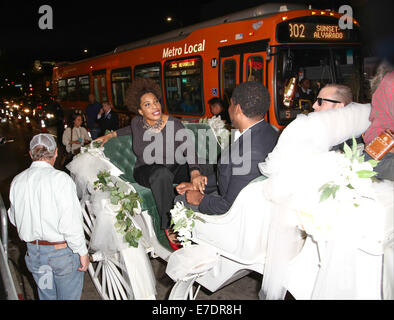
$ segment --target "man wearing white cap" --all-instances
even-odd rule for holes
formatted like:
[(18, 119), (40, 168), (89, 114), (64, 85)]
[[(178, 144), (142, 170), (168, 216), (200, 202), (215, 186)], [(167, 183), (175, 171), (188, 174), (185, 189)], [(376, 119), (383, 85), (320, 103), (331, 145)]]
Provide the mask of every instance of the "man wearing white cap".
[(75, 183), (67, 174), (53, 168), (57, 155), (57, 147), (53, 136), (49, 134), (37, 134), (30, 142), (30, 155), (33, 161), (30, 167), (19, 174), (12, 181), (10, 191), (10, 208), (8, 212), (11, 223), (16, 226), (20, 238), (27, 243), (27, 252), (25, 258), (26, 264), (29, 270), (33, 275), (38, 287), (39, 298), (43, 300), (79, 300), (82, 292), (84, 273), (88, 267), (89, 261), (82, 223), (82, 214), (77, 195)]

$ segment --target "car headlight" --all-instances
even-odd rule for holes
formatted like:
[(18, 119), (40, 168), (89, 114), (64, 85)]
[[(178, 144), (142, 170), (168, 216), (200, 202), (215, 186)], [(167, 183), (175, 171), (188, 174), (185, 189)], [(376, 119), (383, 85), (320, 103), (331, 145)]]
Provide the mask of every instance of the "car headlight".
[(25, 113), (30, 113), (30, 109), (26, 108), (24, 110)]
[(47, 116), (48, 119), (54, 118), (54, 114), (50, 113), (48, 113)]

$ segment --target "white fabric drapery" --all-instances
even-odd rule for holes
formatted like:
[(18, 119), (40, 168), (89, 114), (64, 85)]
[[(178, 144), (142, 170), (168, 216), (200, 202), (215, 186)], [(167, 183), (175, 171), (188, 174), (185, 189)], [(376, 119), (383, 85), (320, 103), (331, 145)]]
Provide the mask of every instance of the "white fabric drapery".
[[(319, 187), (333, 179), (339, 170), (340, 160), (339, 155), (329, 151), (332, 146), (339, 144), (350, 138), (360, 136), (369, 126), (370, 105), (362, 105), (353, 103), (343, 108), (329, 110), (299, 116), (284, 129), (274, 150), (268, 156), (265, 162), (259, 165), (263, 174), (270, 177), (264, 195), (273, 202), (274, 212), (269, 232), (267, 255), (260, 298), (265, 299), (283, 299), (289, 284), (303, 275), (291, 272), (292, 261), (296, 260), (299, 253), (301, 258), (308, 256), (301, 253), (310, 247), (301, 249), (304, 243), (301, 235), (295, 230), (305, 228), (310, 238), (307, 242), (306, 246), (315, 246), (317, 260), (308, 260), (307, 263), (314, 263), (316, 272), (304, 273), (305, 277), (316, 277), (308, 282), (313, 284), (305, 298), (312, 299), (380, 299), (381, 278), (379, 279), (383, 248), (382, 244), (383, 240), (386, 215), (391, 213), (389, 204), (382, 203), (377, 196), (376, 189), (382, 186), (389, 191), (393, 191), (393, 183), (386, 181), (380, 184), (372, 183), (360, 186), (372, 195), (372, 199), (364, 199), (357, 208), (351, 203), (334, 206), (335, 201), (319, 202)], [(369, 286), (360, 287), (360, 279), (364, 275), (369, 276)], [(369, 275), (362, 261), (366, 261), (374, 266), (374, 270), (370, 270)], [(382, 283), (386, 283), (390, 276), (386, 276)], [(298, 268), (301, 273), (308, 268)], [(302, 287), (302, 280), (297, 284)], [(373, 291), (372, 295), (367, 293)]]
[[(156, 283), (154, 274), (148, 257), (145, 251), (145, 247), (141, 244), (137, 248), (131, 247), (123, 240), (122, 235), (117, 232), (115, 228), (116, 218), (118, 207), (110, 204), (109, 193), (98, 190), (94, 190), (93, 183), (98, 180), (97, 175), (100, 171), (106, 170), (110, 172), (112, 176), (117, 177), (123, 173), (106, 158), (103, 152), (103, 148), (93, 149), (87, 149), (83, 148), (80, 154), (73, 159), (67, 166), (71, 173), (77, 186), (78, 194), (83, 205), (89, 198), (95, 218), (95, 221), (90, 240), (89, 248), (96, 252), (100, 252), (104, 255), (110, 256), (117, 252), (122, 252), (123, 262), (127, 272), (127, 277), (130, 281), (135, 299), (155, 299), (156, 291)], [(128, 188), (127, 192), (136, 191), (129, 185), (123, 182), (123, 188)], [(134, 225), (138, 228), (136, 221), (132, 218)]]

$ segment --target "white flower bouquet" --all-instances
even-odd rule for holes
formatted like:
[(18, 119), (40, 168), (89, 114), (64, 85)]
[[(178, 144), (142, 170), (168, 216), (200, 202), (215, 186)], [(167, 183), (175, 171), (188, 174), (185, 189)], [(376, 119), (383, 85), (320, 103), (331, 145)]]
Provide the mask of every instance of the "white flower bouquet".
[[(334, 236), (334, 231), (351, 225), (356, 226), (362, 213), (359, 212), (367, 212), (366, 208), (373, 208), (376, 198), (372, 185), (374, 176), (378, 174), (372, 170), (378, 163), (376, 160), (364, 161), (364, 156), (361, 156), (356, 143), (354, 138), (352, 148), (344, 144), (344, 153), (330, 152), (316, 156), (311, 163), (310, 174), (305, 178), (304, 185), (308, 187), (296, 191), (293, 200), (293, 208), (297, 208), (296, 211), (301, 223), (301, 227), (317, 241), (323, 240), (327, 240)], [(362, 209), (358, 210), (361, 205)], [(349, 230), (350, 233), (354, 231)]]
[(215, 134), (217, 138), (219, 144), (222, 149), (226, 148), (228, 146), (230, 139), (230, 132), (226, 127), (225, 121), (220, 118), (222, 117), (218, 116), (214, 116), (210, 118), (203, 118), (199, 120), (199, 123), (205, 123), (209, 124), (209, 125)]
[(170, 210), (171, 216), (171, 225), (173, 226), (173, 230), (177, 233), (177, 237), (183, 247), (191, 246), (192, 242), (191, 240), (192, 238), (192, 230), (195, 224), (195, 219), (200, 219), (198, 220), (203, 221), (202, 219), (196, 216), (195, 212), (191, 209), (184, 206), (183, 202), (177, 202), (174, 206), (174, 208)]

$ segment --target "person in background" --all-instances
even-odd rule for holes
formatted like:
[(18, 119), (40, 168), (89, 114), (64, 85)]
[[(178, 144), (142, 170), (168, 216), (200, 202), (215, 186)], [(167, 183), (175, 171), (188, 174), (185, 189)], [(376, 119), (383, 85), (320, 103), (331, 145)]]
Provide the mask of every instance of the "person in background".
[(100, 110), (97, 116), (97, 121), (99, 125), (101, 134), (105, 134), (106, 130), (112, 131), (116, 131), (119, 127), (119, 119), (118, 114), (114, 111), (112, 110), (112, 106), (110, 102), (103, 102), (103, 106)]
[[(372, 103), (372, 108), (369, 119), (371, 124), (364, 134), (363, 138), (366, 145), (370, 143), (383, 132), (387, 129), (394, 131), (394, 67), (387, 61), (385, 60), (378, 66), (376, 76), (371, 81)], [(378, 172), (377, 178), (384, 179), (394, 180), (394, 147), (379, 162), (374, 171)], [(366, 160), (370, 160), (371, 156), (365, 153)]]
[(91, 135), (92, 140), (93, 139), (97, 139), (96, 138), (101, 135), (99, 125), (97, 121), (97, 116), (102, 108), (102, 105), (98, 102), (96, 100), (95, 95), (91, 93), (90, 95), (89, 93), (89, 103), (86, 109), (87, 127)]
[(312, 106), (315, 112), (336, 108), (341, 108), (352, 102), (353, 98), (353, 94), (349, 86), (338, 84), (333, 83), (326, 85), (321, 89), (315, 102)]
[(308, 78), (304, 78), (299, 82), (299, 86), (297, 92), (295, 93), (295, 97), (301, 100), (307, 100), (306, 102), (304, 101), (300, 101), (300, 108), (305, 111), (308, 112), (312, 111), (312, 104), (315, 100), (315, 96), (311, 88), (311, 82)]
[(303, 99), (309, 100), (312, 102), (314, 101), (314, 97), (313, 93), (311, 89), (311, 84), (309, 79), (305, 78), (304, 78), (300, 81), (299, 85), (299, 89), (297, 93), (296, 92), (296, 97)]
[(208, 103), (210, 107), (210, 110), (214, 117), (215, 116), (220, 116), (221, 118), (222, 121), (223, 119), (226, 123), (230, 123), (231, 122), (229, 117), (228, 110), (226, 109), (222, 100), (216, 97), (209, 99)]
[(193, 103), (191, 95), (189, 92), (184, 92), (183, 95), (183, 99), (181, 103), (180, 102), (180, 107), (182, 111), (182, 112), (191, 113), (192, 113), (197, 111), (197, 106)]
[(20, 239), (27, 243), (27, 252), (25, 258), (26, 266), (32, 274), (38, 287), (38, 292), (40, 300), (75, 300), (80, 299), (83, 287), (84, 273), (89, 265), (89, 260), (83, 228), (81, 207), (78, 198), (75, 184), (71, 178), (64, 172), (57, 170), (53, 167), (57, 156), (57, 146), (54, 138), (49, 134), (38, 134), (31, 139), (29, 154), (33, 161), (30, 167), (17, 175), (12, 181), (10, 191), (10, 207), (8, 211), (10, 222), (16, 227)]
[(70, 120), (69, 126), (64, 132), (62, 140), (67, 152), (75, 155), (75, 154), (79, 153), (81, 147), (85, 144), (90, 143), (91, 139), (86, 129), (87, 128), (82, 127), (82, 121), (83, 123), (82, 115), (77, 113), (73, 113)]
[[(338, 84), (332, 83), (324, 86), (320, 91), (313, 106), (314, 111), (318, 112), (331, 109), (340, 108), (344, 107), (351, 103), (356, 103), (352, 102), (353, 98), (353, 94), (351, 89), (349, 86)], [(348, 140), (331, 148), (332, 151), (343, 151), (344, 143), (351, 147), (353, 143), (353, 139), (348, 139)], [(362, 135), (358, 137), (355, 137), (357, 144), (363, 143)]]
[(55, 111), (56, 122), (57, 136), (57, 140), (58, 144), (61, 144), (61, 140), (63, 135), (64, 129), (64, 113), (63, 109), (61, 105), (61, 99), (60, 97), (56, 97), (54, 102), (53, 103), (53, 108)]

